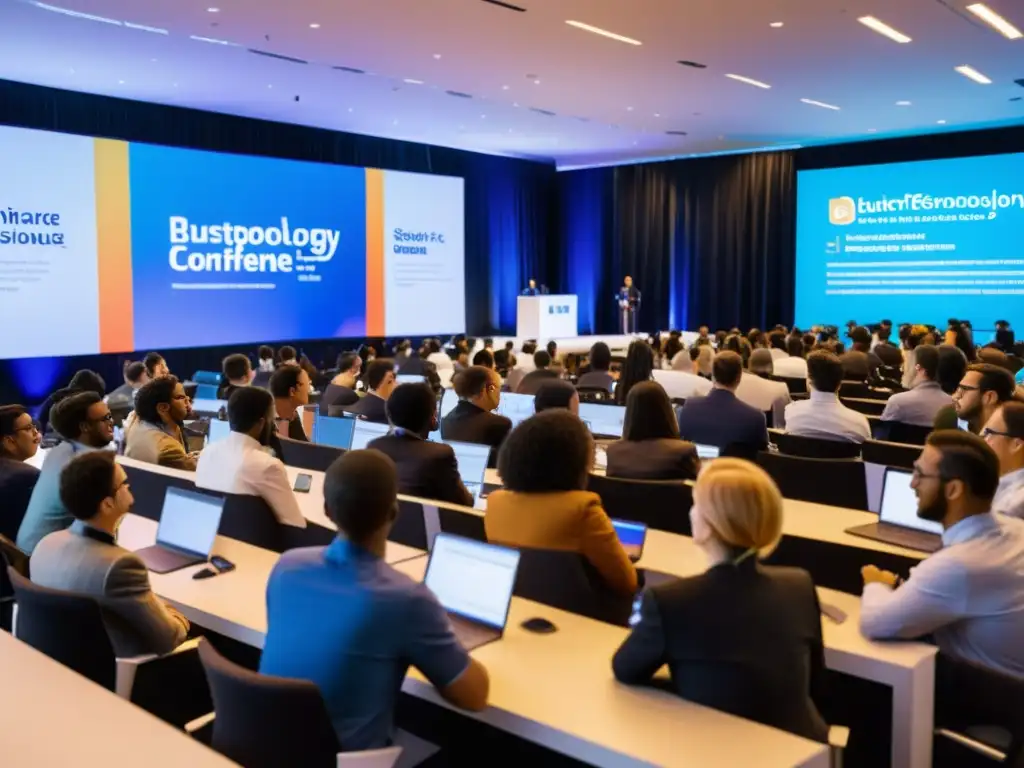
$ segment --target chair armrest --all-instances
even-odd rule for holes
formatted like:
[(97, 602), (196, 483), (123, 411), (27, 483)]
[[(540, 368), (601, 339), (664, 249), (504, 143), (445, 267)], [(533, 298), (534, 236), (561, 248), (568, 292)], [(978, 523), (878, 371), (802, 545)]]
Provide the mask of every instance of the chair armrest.
[(393, 768), (402, 752), (402, 746), (387, 747), (388, 748), (355, 752), (345, 752), (337, 754), (337, 768)]
[(117, 695), (127, 700), (131, 700), (131, 695), (137, 672), (141, 665), (155, 662), (184, 653), (197, 652), (198, 648), (199, 638), (194, 638), (181, 644), (167, 654), (162, 655), (148, 654), (131, 657), (116, 658), (116, 678), (115, 691)]

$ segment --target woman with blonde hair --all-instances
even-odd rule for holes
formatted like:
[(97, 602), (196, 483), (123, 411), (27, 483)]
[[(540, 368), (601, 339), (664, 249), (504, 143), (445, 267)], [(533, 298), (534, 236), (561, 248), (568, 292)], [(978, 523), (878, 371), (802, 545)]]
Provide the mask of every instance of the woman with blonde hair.
[(709, 463), (696, 482), (690, 514), (694, 540), (710, 562), (705, 573), (648, 589), (643, 596), (639, 621), (612, 660), (616, 679), (627, 684), (646, 684), (662, 665), (668, 664), (674, 689), (683, 698), (825, 743), (828, 728), (816, 706), (824, 674), (823, 642), (818, 602), (813, 582), (808, 572), (794, 568), (764, 566), (758, 561), (772, 552), (781, 538), (783, 501), (775, 482), (759, 467), (742, 459), (722, 458)]

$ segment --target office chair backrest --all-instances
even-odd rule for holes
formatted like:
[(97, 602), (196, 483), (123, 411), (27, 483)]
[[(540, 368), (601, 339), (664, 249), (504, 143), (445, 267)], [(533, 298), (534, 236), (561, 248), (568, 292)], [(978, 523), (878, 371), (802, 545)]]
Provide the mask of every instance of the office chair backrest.
[(884, 411), (886, 405), (886, 401), (882, 400), (855, 398), (845, 396), (840, 398), (840, 402), (846, 407), (863, 414), (867, 416), (880, 416)]
[(398, 514), (388, 536), (388, 540), (407, 546), (423, 550), (428, 549), (426, 530), (422, 505), (416, 502), (400, 500)]
[(520, 562), (513, 594), (517, 596), (600, 621), (621, 626), (628, 626), (628, 620), (632, 610), (632, 597), (619, 595), (608, 589), (597, 572), (584, 556), (574, 552), (527, 548), (518, 548), (521, 554)]
[(847, 459), (860, 457), (861, 449), (860, 444), (848, 441), (832, 440), (814, 437), (798, 436), (783, 432), (772, 431), (771, 438), (778, 447), (781, 453), (793, 456), (828, 459)]
[(921, 446), (892, 442), (869, 440), (862, 443), (862, 458), (864, 462), (908, 469), (912, 469), (914, 463), (920, 455), (922, 450)]
[(799, 457), (764, 451), (757, 455), (757, 463), (771, 475), (785, 498), (868, 511), (866, 479), (863, 462), (856, 459), (822, 459)]
[(121, 464), (126, 474), (132, 494), (135, 500), (132, 510), (134, 514), (153, 520), (159, 521), (167, 488), (172, 487), (188, 490), (195, 490), (195, 483), (191, 480), (125, 464)]
[(890, 390), (873, 388), (865, 382), (847, 380), (841, 382), (838, 394), (841, 398), (846, 397), (866, 399), (887, 400), (894, 392)]
[(232, 663), (219, 654), (205, 638), (199, 645), (199, 652), (213, 699), (215, 717), (211, 746), (229, 759), (247, 768), (288, 768), (295, 766), (318, 768), (334, 768), (340, 748), (331, 720), (319, 689), (312, 682), (259, 675)]
[(13, 587), (18, 608), (16, 627), (16, 637), (39, 651), (109, 690), (115, 690), (116, 672), (115, 655), (105, 627), (99, 605), (93, 598), (42, 587), (31, 582), (10, 566), (6, 571)]
[(345, 453), (344, 449), (331, 446), (295, 440), (279, 435), (281, 450), (281, 460), (287, 465), (315, 471), (325, 472), (335, 460)]
[(806, 378), (802, 378), (786, 377), (774, 375), (770, 375), (766, 378), (770, 380), (785, 383), (791, 395), (798, 394), (804, 394), (808, 392), (808, 387)]
[(599, 495), (603, 506), (609, 517), (643, 523), (651, 528), (688, 536), (692, 535), (689, 512), (692, 502), (692, 486), (683, 481), (656, 481), (613, 478), (592, 474), (588, 478), (588, 490)]
[(873, 425), (873, 436), (880, 439), (896, 443), (924, 446), (928, 436), (934, 429), (929, 426), (922, 426), (893, 421), (878, 421), (877, 426)]
[(441, 532), (453, 534), (477, 541), (483, 542), (487, 541), (483, 516), (444, 507), (438, 507), (439, 523)]
[(0, 552), (5, 566), (3, 570), (4, 575), (6, 572), (6, 567), (11, 567), (21, 575), (26, 578), (30, 578), (29, 561), (29, 555), (17, 547), (15, 543), (5, 536), (0, 533)]

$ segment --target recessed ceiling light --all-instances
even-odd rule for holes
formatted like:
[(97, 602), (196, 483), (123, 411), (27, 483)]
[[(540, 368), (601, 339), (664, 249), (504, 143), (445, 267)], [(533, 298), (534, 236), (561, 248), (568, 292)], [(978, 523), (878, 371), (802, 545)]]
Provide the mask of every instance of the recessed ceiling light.
[(911, 106), (913, 102), (906, 100), (901, 100), (896, 102), (897, 107), (898, 106)]
[(972, 67), (966, 65), (955, 67), (955, 70), (966, 77), (980, 84), (991, 84), (992, 80)]
[(481, 119), (485, 119), (486, 118), (486, 114), (481, 114)]
[(976, 3), (966, 7), (966, 9), (987, 23), (1009, 39), (1017, 39), (1024, 37), (1024, 33), (1011, 23), (982, 3)]
[(399, 123), (400, 122), (396, 119), (394, 120), (393, 121), (393, 125), (398, 125)]
[(540, 79), (536, 79), (532, 82), (536, 85), (540, 85), (541, 82)]
[(770, 89), (771, 87), (769, 84), (743, 76), (735, 74), (725, 74), (726, 77), (764, 89)]
[(659, 118), (661, 117), (661, 114), (659, 113), (654, 113), (654, 117)]
[(158, 61), (156, 58), (152, 58), (151, 61), (152, 62), (154, 63)]
[(878, 33), (898, 43), (908, 43), (913, 39), (895, 29), (887, 24), (872, 16), (869, 15), (858, 18), (860, 23)]
[(313, 29), (317, 29), (321, 27), (322, 26), (318, 23), (310, 23), (309, 27)]
[(118, 84), (122, 85), (126, 82), (124, 80), (120, 80), (119, 79)]
[(217, 7), (210, 7), (206, 10), (210, 13), (217, 13), (221, 10)]
[(634, 109), (635, 108), (631, 106), (627, 106), (627, 111), (633, 111)]
[(937, 124), (942, 125), (948, 124), (947, 123), (947, 121), (943, 119), (937, 121)]
[(775, 28), (780, 28), (784, 26), (784, 23), (780, 21), (776, 21), (778, 22), (774, 22), (770, 23), (770, 27)]
[(618, 41), (637, 46), (643, 45), (640, 41), (611, 32), (582, 22), (571, 20), (567, 20), (565, 23), (576, 28), (613, 39)]
[(873, 128), (867, 130), (868, 133), (877, 133), (877, 129)]
[(355, 110), (353, 108), (349, 107), (348, 110), (349, 113), (351, 113)]
[(419, 85), (424, 83), (424, 81), (419, 80), (411, 78), (405, 78), (404, 81), (406, 83)]
[(811, 105), (831, 110), (840, 110), (840, 107), (838, 106), (815, 100), (805, 98), (801, 98), (801, 102)]
[(509, 90), (510, 85), (503, 85), (502, 88), (504, 90)]
[(435, 60), (439, 60), (442, 58), (442, 54), (436, 53), (432, 55)]
[(513, 107), (518, 108), (520, 106), (518, 102), (514, 102), (513, 105)]
[(267, 87), (268, 89), (272, 89), (273, 87), (273, 85), (272, 84), (268, 84)]

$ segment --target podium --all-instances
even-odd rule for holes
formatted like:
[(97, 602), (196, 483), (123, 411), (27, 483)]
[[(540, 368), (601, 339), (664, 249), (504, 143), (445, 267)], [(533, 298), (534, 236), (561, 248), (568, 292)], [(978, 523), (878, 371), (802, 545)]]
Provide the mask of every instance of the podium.
[(541, 295), (539, 296), (519, 296), (517, 300), (517, 319), (516, 338), (521, 339), (535, 339), (539, 341), (561, 338), (573, 338), (578, 335), (577, 314), (577, 295)]

